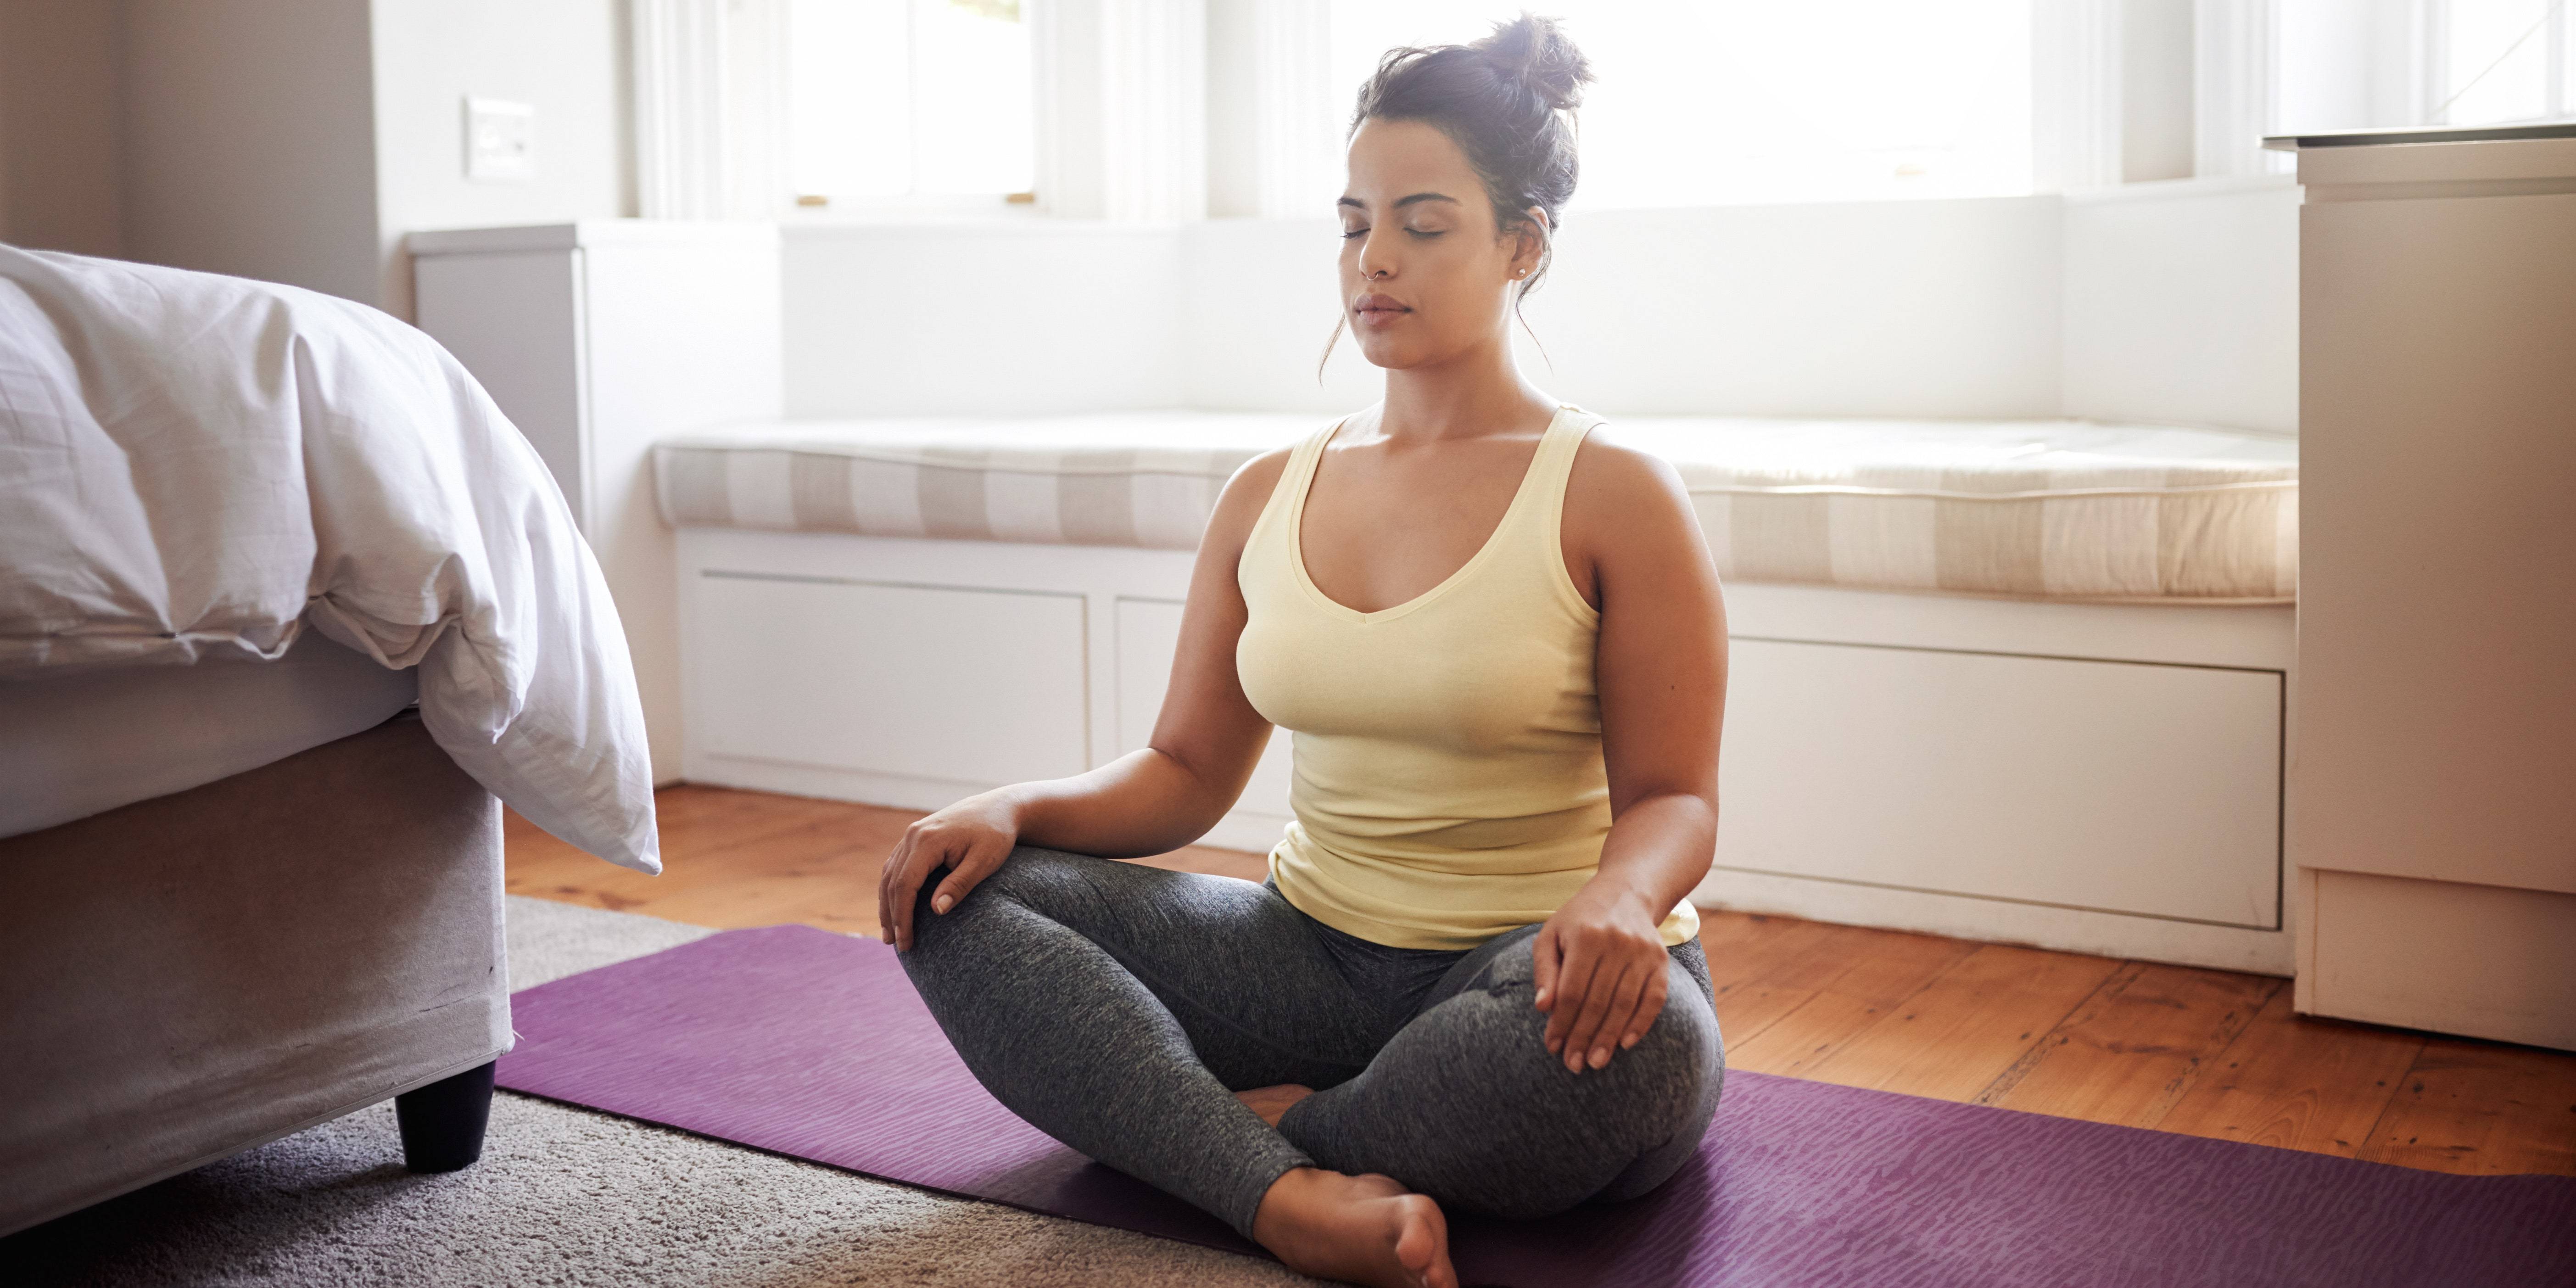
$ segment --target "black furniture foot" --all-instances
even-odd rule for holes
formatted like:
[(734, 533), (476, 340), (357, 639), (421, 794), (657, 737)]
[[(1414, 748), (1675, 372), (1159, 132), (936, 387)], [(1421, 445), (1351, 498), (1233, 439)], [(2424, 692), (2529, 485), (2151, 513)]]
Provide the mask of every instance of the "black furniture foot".
[(476, 1162), (482, 1154), (497, 1061), (446, 1078), (396, 1096), (395, 1106), (407, 1166), (413, 1172), (445, 1172), (459, 1170)]

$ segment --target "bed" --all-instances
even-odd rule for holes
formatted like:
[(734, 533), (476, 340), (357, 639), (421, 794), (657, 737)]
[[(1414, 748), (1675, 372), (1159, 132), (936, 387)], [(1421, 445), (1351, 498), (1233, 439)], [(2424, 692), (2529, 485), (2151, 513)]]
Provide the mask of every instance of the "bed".
[(0, 1234), (10, 1232), (391, 1096), (410, 1166), (449, 1171), (478, 1156), (492, 1061), (511, 1044), (502, 922), (502, 803), (605, 860), (659, 870), (640, 714), (621, 632), (595, 565), (542, 464), (470, 376), (424, 335), (376, 311), (304, 291), (225, 277), (0, 247), (0, 969), (11, 982), (0, 1037)]

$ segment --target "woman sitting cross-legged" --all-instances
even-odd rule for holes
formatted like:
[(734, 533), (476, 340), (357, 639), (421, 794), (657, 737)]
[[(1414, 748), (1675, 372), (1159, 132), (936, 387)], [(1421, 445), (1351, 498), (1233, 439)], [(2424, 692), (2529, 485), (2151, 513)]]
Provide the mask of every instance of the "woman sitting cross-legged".
[[(1606, 442), (1594, 416), (1542, 394), (1516, 368), (1507, 331), (1519, 298), (1547, 269), (1552, 234), (1576, 176), (1571, 114), (1586, 74), (1581, 56), (1548, 21), (1522, 17), (1474, 44), (1391, 52), (1362, 93), (1349, 151), (1339, 275), (1346, 322), (1387, 381), (1383, 403), (1245, 465), (1226, 485), (1198, 553), (1170, 688), (1149, 746), (1076, 778), (1011, 786), (963, 800), (915, 824), (885, 865), (879, 903), (887, 937), (966, 1064), (1003, 1104), (1069, 1146), (1215, 1213), (1301, 1271), (1371, 1284), (1454, 1286), (1444, 1211), (1531, 1217), (1650, 1192), (1692, 1156), (1718, 1101), (1723, 1054), (1689, 894), (1712, 860), (1726, 640), (1717, 577), (1677, 475), (1661, 460)], [(1118, 863), (1196, 841), (1237, 801), (1274, 725), (1294, 731), (1293, 815), (1262, 884)]]

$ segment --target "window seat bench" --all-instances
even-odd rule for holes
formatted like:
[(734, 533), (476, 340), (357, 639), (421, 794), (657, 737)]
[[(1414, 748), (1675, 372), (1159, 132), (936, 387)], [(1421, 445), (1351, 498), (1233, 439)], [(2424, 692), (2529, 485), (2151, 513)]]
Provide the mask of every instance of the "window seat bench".
[[(1720, 562), (1732, 634), (1718, 853), (1702, 904), (2241, 970), (2290, 973), (2281, 844), (2297, 561), (2296, 444), (2254, 434), (2065, 421), (1923, 422), (1614, 418), (1610, 431), (1675, 462)], [(1242, 462), (1325, 424), (1314, 416), (1156, 411), (1041, 418), (750, 422), (665, 440), (654, 451), (661, 514), (677, 531), (683, 774), (692, 781), (928, 809), (999, 783), (1075, 774), (1145, 744), (1162, 700), (1197, 538), (1222, 484)], [(1266, 850), (1287, 819), (1289, 737), (1281, 734), (1210, 843)]]
[[(2210, 430), (2081, 422), (1821, 421), (1647, 417), (1611, 423), (1620, 440), (1672, 460), (1694, 500), (1725, 579), (2089, 601), (2285, 603), (2295, 594), (2296, 443), (2283, 439)], [(1193, 550), (1223, 482), (1245, 461), (1320, 428), (1320, 416), (1157, 411), (1007, 420), (931, 419), (746, 423), (658, 444), (655, 471), (662, 513), (674, 525)]]

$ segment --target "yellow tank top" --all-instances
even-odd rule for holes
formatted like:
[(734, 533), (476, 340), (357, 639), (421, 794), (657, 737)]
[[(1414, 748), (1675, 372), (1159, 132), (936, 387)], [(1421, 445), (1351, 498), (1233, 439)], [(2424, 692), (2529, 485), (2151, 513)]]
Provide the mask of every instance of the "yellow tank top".
[[(1299, 442), (1247, 541), (1237, 571), (1249, 616), (1236, 650), (1241, 686), (1258, 713), (1293, 734), (1292, 821), (1268, 858), (1279, 892), (1315, 920), (1363, 939), (1399, 948), (1464, 949), (1554, 914), (1596, 871), (1611, 820), (1594, 671), (1599, 617), (1568, 579), (1560, 546), (1564, 489), (1579, 444), (1601, 418), (1567, 405), (1553, 419), (1500, 523), (1468, 563), (1420, 597), (1368, 614), (1331, 600), (1312, 583), (1302, 558), (1301, 518), (1320, 456), (1339, 423)], [(1697, 935), (1697, 912), (1684, 901), (1660, 927), (1667, 946)]]

